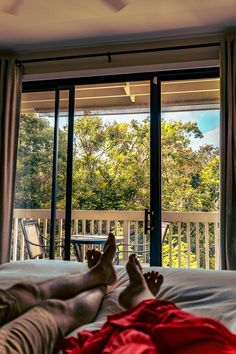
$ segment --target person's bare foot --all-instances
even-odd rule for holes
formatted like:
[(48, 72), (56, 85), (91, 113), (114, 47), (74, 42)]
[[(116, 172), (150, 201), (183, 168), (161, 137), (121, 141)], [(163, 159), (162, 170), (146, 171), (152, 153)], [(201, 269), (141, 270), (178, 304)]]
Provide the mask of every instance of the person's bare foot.
[[(159, 275), (154, 277), (155, 276), (149, 277), (148, 275), (148, 282), (142, 273), (140, 264), (135, 255), (131, 255), (127, 264), (126, 269), (129, 276), (129, 285), (121, 293), (119, 297), (119, 301), (120, 305), (121, 305), (127, 309), (131, 309), (143, 300), (150, 299), (154, 298), (154, 294), (156, 295), (160, 288), (163, 281), (163, 277)], [(151, 288), (149, 288), (149, 284), (152, 284)]]
[(154, 296), (156, 296), (158, 293), (164, 280), (163, 276), (156, 271), (151, 271), (153, 272), (148, 272), (143, 274), (145, 279), (148, 286), (148, 287)]
[(93, 249), (92, 250), (88, 250), (86, 253), (87, 262), (88, 264), (88, 268), (91, 268), (95, 266), (98, 262), (101, 257), (101, 252), (97, 250)]
[[(88, 267), (91, 268), (96, 265), (101, 257), (102, 253), (100, 251), (93, 249), (92, 250), (88, 250), (86, 253), (87, 263), (88, 261)], [(104, 245), (103, 249), (103, 253), (109, 244), (109, 237)], [(113, 236), (112, 232), (111, 235)]]
[(117, 279), (115, 270), (113, 266), (113, 260), (116, 250), (116, 245), (115, 236), (111, 233), (109, 233), (107, 241), (104, 248), (104, 251), (98, 261), (96, 265), (91, 268), (91, 271), (96, 275), (94, 276), (99, 277), (101, 280), (101, 284), (112, 285), (116, 282), (116, 278)]

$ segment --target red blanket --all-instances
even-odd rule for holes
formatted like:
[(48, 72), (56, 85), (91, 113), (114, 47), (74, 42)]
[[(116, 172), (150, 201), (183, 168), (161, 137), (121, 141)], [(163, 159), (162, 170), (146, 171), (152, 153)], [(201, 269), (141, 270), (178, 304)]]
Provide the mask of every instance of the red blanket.
[(131, 311), (125, 311), (108, 317), (107, 321), (104, 325), (101, 330), (93, 332), (83, 331), (79, 333), (77, 338), (71, 337), (64, 340), (62, 347), (64, 354), (137, 354), (224, 354), (236, 354), (236, 336), (230, 332), (221, 324), (215, 320), (209, 318), (195, 317), (183, 311), (170, 302), (158, 300), (146, 300), (141, 303)]

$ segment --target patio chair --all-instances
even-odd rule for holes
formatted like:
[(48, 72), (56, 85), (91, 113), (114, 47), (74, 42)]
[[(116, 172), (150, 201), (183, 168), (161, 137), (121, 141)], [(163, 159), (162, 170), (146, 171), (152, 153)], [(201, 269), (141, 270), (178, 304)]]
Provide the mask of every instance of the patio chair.
[[(31, 259), (40, 258), (47, 258), (48, 256), (49, 247), (46, 244), (47, 239), (41, 234), (39, 226), (37, 220), (29, 219), (25, 220), (21, 220), (21, 225), (26, 245), (30, 260)], [(62, 247), (62, 245), (56, 245), (56, 247)]]
[[(115, 257), (114, 264), (119, 265), (120, 257), (119, 259), (120, 254), (144, 254), (149, 254), (150, 250), (150, 243), (136, 244), (129, 244), (119, 243), (121, 244), (117, 244), (117, 249)], [(163, 222), (162, 225), (162, 244), (167, 234), (169, 227), (170, 224), (167, 222)], [(142, 247), (142, 250), (140, 250), (140, 247)], [(125, 246), (125, 250), (124, 248)]]

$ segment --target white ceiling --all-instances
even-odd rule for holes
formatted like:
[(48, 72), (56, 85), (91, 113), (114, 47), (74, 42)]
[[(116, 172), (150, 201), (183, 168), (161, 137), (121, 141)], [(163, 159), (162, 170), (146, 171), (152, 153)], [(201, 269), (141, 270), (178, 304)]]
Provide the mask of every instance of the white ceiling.
[(66, 46), (70, 47), (81, 44), (96, 44), (111, 43), (115, 41), (169, 38), (178, 36), (221, 32), (236, 26), (236, 0), (121, 0), (127, 2), (127, 6), (123, 7), (120, 11), (114, 11), (107, 5), (105, 0), (40, 0), (0, 0), (0, 11), (6, 10), (12, 2), (19, 1), (20, 8), (17, 15), (0, 12), (0, 49), (25, 50), (56, 48)]

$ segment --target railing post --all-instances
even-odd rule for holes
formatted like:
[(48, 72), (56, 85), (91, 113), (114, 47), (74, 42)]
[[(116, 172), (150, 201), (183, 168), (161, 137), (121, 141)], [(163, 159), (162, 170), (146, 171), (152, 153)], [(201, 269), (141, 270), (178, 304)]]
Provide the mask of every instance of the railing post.
[(114, 225), (115, 229), (115, 235), (118, 235), (118, 222), (119, 221), (115, 220), (115, 227)]
[(172, 232), (173, 234), (172, 228), (172, 224), (170, 224), (169, 229), (169, 267), (172, 267), (172, 250), (173, 246), (172, 241), (173, 243), (172, 236)]
[[(86, 220), (82, 220), (82, 234), (85, 235), (86, 233)], [(82, 245), (82, 254), (83, 260), (85, 259), (86, 249), (87, 249), (86, 245)]]
[(98, 234), (101, 235), (102, 233), (102, 220), (99, 220), (98, 223)]
[(110, 231), (110, 220), (107, 220), (106, 223), (106, 233), (107, 235)]
[[(129, 245), (130, 243), (130, 221), (125, 220), (124, 222), (123, 220), (123, 232), (124, 240), (124, 244)], [(128, 260), (129, 254), (128, 256), (128, 252), (124, 252), (123, 254), (123, 258), (124, 260)], [(124, 251), (128, 251), (129, 250), (129, 246), (124, 246)]]
[(13, 240), (13, 261), (16, 261), (17, 259), (17, 254), (18, 238), (18, 218), (16, 218), (14, 219), (14, 223)]
[(90, 220), (90, 234), (93, 235), (94, 233), (94, 220)]
[(78, 221), (76, 218), (74, 221), (74, 231), (77, 236), (78, 234)]
[(209, 269), (209, 225), (208, 223), (204, 223), (205, 235), (205, 268), (208, 269)]
[[(43, 224), (43, 235), (46, 240), (47, 237), (47, 228), (48, 220), (46, 219), (44, 219)], [(47, 242), (45, 239), (45, 246)]]
[(147, 234), (144, 233), (143, 236), (143, 256), (144, 254), (143, 259), (145, 264), (146, 263), (147, 257), (146, 251), (147, 247), (146, 248), (147, 240)]
[(219, 237), (219, 233), (218, 224), (216, 223), (214, 223), (214, 232), (215, 248), (215, 269), (218, 270), (220, 269), (220, 248)]
[[(47, 229), (48, 221), (47, 219), (43, 219), (43, 235), (45, 239), (44, 241), (45, 247), (47, 244)], [(46, 254), (44, 254), (43, 258), (46, 258)], [(40, 226), (40, 223), (39, 224)]]
[(182, 241), (181, 234), (181, 224), (182, 223), (178, 222), (178, 267), (181, 268), (181, 263), (182, 256), (181, 254), (182, 250), (181, 247), (182, 249), (181, 239)]
[(25, 258), (25, 242), (23, 232), (21, 232), (21, 240), (20, 255), (20, 261), (23, 261)]
[(138, 221), (136, 221), (135, 224), (135, 242), (134, 240), (135, 244), (135, 249), (134, 249), (136, 253), (138, 250)]
[(199, 223), (197, 223), (196, 226), (196, 254), (197, 268), (200, 268), (200, 238), (199, 227)]
[(190, 249), (191, 251), (190, 244), (190, 237), (191, 233), (190, 228), (190, 222), (187, 222), (187, 266), (189, 269), (191, 265), (190, 256)]
[[(62, 230), (63, 220), (61, 219), (58, 220), (59, 224), (59, 245), (61, 245), (62, 241)], [(59, 247), (59, 255), (61, 258), (62, 254), (62, 247)]]

